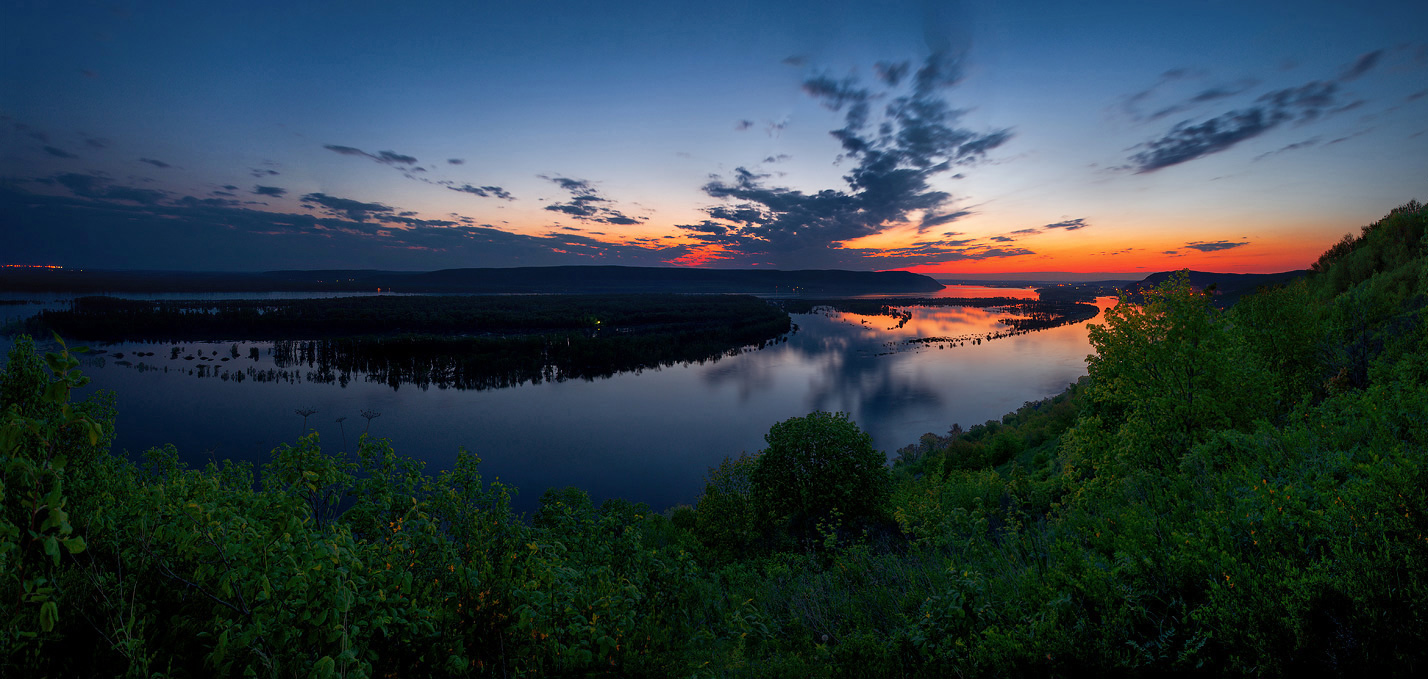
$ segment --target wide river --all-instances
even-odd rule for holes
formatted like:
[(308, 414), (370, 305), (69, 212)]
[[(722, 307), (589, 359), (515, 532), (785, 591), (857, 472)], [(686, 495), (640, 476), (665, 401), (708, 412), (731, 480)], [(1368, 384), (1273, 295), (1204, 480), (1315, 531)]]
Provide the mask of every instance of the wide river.
[[(787, 341), (706, 362), (620, 374), (608, 379), (534, 384), (484, 391), (389, 386), (356, 378), (343, 385), (311, 380), (305, 366), (280, 373), (265, 342), (106, 345), (84, 361), (93, 388), (114, 390), (118, 405), (116, 452), (135, 453), (171, 442), (191, 465), (226, 457), (263, 463), (276, 444), (293, 442), (305, 429), (299, 408), (317, 411), (304, 420), (329, 452), (352, 449), (362, 431), (390, 439), (398, 453), (424, 460), (430, 473), (449, 467), (461, 447), (481, 456), (483, 476), (519, 488), (515, 509), (530, 512), (545, 488), (573, 485), (587, 490), (596, 502), (616, 496), (662, 508), (697, 500), (707, 470), (726, 456), (758, 451), (771, 424), (817, 410), (847, 412), (889, 456), (927, 432), (945, 433), (954, 422), (966, 426), (998, 418), (1027, 402), (1055, 395), (1084, 373), (1089, 347), (1086, 322), (977, 344), (916, 343), (917, 338), (983, 335), (1000, 330), (1001, 312), (965, 307), (915, 307), (911, 320), (900, 327), (896, 318), (832, 312), (792, 315), (797, 328)], [(1034, 291), (958, 286), (942, 290), (938, 296), (1035, 296)], [(33, 305), (0, 306), (0, 324), (43, 307)], [(57, 305), (62, 297), (0, 293), (0, 299), (34, 299)], [(162, 297), (253, 298), (261, 295), (187, 295)], [(1115, 301), (1108, 297), (1097, 304), (1104, 309)]]

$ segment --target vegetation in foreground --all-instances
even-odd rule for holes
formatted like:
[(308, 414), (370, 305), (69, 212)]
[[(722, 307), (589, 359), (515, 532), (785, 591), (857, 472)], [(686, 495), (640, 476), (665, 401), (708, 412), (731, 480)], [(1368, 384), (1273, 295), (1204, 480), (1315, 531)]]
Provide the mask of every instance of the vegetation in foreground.
[(1415, 201), (1324, 253), (1309, 279), (1245, 298), (1225, 313), (1180, 278), (1147, 293), (1143, 305), (1118, 305), (1093, 332), (1089, 377), (1063, 394), (986, 424), (922, 438), (887, 469), (851, 421), (821, 412), (775, 425), (761, 454), (729, 460), (714, 470), (699, 504), (660, 514), (617, 500), (594, 507), (579, 489), (547, 492), (529, 523), (510, 513), (508, 488), (481, 481), (476, 457), (463, 453), (450, 471), (431, 476), (378, 440), (363, 439), (355, 460), (322, 452), (315, 434), (278, 449), (260, 472), (242, 463), (184, 469), (172, 449), (151, 451), (140, 465), (107, 454), (113, 411), (103, 396), (70, 405), (67, 392), (83, 379), (63, 352), (41, 360), (21, 341), (0, 378), (3, 513), (0, 517), (0, 675), (73, 676), (901, 676), (1203, 673), (1209, 675), (1421, 673), (1428, 653), (1428, 338), (1428, 210)]

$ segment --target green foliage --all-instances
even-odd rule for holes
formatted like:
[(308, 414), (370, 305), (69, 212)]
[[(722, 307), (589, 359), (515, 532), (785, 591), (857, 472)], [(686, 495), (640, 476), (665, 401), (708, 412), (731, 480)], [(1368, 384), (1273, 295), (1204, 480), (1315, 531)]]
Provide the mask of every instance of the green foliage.
[(765, 542), (760, 534), (761, 523), (756, 511), (752, 494), (752, 473), (760, 458), (742, 454), (737, 458), (727, 458), (709, 472), (709, 479), (697, 503), (693, 531), (703, 545), (711, 559), (720, 562), (750, 555)]
[(749, 474), (750, 493), (761, 519), (788, 523), (798, 536), (807, 536), (819, 520), (838, 522), (838, 516), (855, 523), (884, 516), (889, 492), (889, 478), (884, 455), (873, 448), (871, 436), (861, 430), (843, 413), (832, 414), (820, 411), (776, 423), (765, 436), (767, 444)]

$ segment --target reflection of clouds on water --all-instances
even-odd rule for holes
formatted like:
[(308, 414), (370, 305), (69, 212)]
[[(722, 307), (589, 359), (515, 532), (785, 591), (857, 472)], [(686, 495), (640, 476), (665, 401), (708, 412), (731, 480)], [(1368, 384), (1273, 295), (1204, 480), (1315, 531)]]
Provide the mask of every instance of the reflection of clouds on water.
[(751, 353), (704, 373), (704, 381), (711, 386), (734, 386), (742, 403), (785, 386), (789, 380), (806, 380), (806, 385), (792, 385), (802, 392), (806, 410), (847, 411), (866, 430), (877, 433), (883, 423), (896, 417), (906, 417), (910, 410), (937, 411), (944, 403), (937, 389), (919, 376), (898, 369), (900, 356), (883, 354), (889, 337), (888, 330), (868, 324), (850, 322), (849, 318), (863, 318), (850, 314), (800, 314), (793, 317), (802, 330), (776, 349)]

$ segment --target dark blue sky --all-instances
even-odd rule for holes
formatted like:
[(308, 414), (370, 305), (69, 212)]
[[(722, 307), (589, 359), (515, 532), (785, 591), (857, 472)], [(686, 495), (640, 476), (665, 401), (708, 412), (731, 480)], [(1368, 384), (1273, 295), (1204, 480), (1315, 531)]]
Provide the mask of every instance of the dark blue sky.
[(1428, 3), (1407, 2), (645, 3), (259, 3), (19, 3), (0, 6), (0, 263), (120, 268), (431, 268), (576, 263), (875, 268), (910, 267), (927, 271), (1126, 271), (1180, 268), (1262, 271), (1303, 267), (1341, 234), (1424, 192), (1428, 169)]

